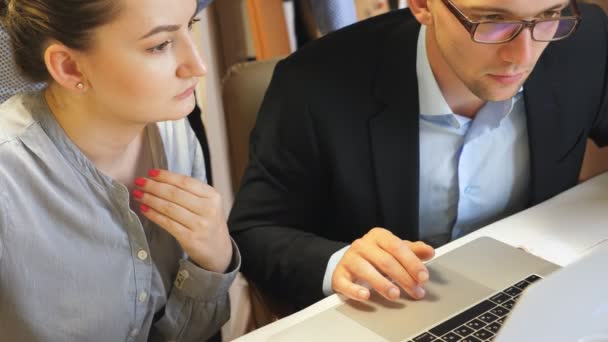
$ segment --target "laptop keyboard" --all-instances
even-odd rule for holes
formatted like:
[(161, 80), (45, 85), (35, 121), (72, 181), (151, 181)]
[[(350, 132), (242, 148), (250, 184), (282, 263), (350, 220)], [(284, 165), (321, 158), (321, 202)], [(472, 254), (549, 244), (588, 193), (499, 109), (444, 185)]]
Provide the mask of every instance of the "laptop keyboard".
[(524, 289), (532, 283), (542, 278), (537, 275), (531, 275), (522, 280), (459, 314), (445, 321), (430, 329), (426, 332), (414, 338), (411, 342), (445, 341), (456, 342), (471, 342), (492, 341), (494, 337), (499, 330)]

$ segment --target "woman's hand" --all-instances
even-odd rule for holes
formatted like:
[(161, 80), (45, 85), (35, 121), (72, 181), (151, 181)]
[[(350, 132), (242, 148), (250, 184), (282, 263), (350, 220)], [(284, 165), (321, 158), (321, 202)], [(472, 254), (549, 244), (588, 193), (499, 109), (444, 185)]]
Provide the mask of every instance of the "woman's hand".
[(210, 186), (193, 178), (163, 170), (149, 170), (149, 178), (138, 178), (135, 182), (136, 188), (132, 193), (135, 200), (140, 203), (140, 209), (142, 214), (168, 232), (177, 240), (193, 262), (203, 269), (223, 274), (227, 269), (230, 263), (232, 255), (232, 244), (230, 239), (219, 193)]

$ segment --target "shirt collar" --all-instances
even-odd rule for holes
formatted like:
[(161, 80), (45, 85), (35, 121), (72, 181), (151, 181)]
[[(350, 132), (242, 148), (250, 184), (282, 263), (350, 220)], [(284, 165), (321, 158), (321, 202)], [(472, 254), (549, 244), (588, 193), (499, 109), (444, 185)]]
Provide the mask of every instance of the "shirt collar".
[(422, 24), (418, 38), (417, 51), (417, 62), (416, 66), (417, 70), (419, 97), (420, 109), (420, 113), (424, 115), (445, 115), (453, 113), (446, 101), (440, 89), (434, 76), (428, 59), (426, 45), (426, 26)]

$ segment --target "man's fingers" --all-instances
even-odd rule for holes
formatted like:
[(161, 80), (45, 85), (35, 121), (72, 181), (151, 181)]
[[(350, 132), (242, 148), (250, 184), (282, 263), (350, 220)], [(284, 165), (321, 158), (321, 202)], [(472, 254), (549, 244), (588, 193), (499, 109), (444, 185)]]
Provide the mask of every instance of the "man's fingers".
[[(385, 239), (381, 239), (377, 241), (378, 245), (385, 251), (391, 255), (398, 261), (401, 266), (409, 275), (415, 283), (422, 284), (429, 280), (429, 274), (427, 268), (411, 248), (411, 245), (396, 237), (392, 236), (391, 238)], [(410, 284), (408, 287), (415, 291), (420, 292), (419, 290)], [(406, 283), (401, 286), (406, 286), (409, 284)], [(417, 295), (415, 298), (419, 298)]]
[(351, 275), (347, 271), (342, 269), (340, 270), (337, 269), (334, 277), (333, 288), (335, 292), (340, 293), (346, 296), (351, 299), (359, 301), (367, 301), (370, 297), (370, 291), (366, 288), (353, 282)]
[(380, 294), (389, 300), (395, 300), (399, 298), (401, 293), (398, 287), (380, 273), (370, 262), (359, 256), (349, 258), (350, 260), (344, 265), (349, 272), (351, 273), (353, 278), (359, 280), (364, 281), (367, 283)]
[[(370, 261), (375, 268), (393, 280), (414, 299), (421, 299), (425, 293), (421, 286), (418, 284), (417, 280), (410, 275), (407, 270), (394, 256), (379, 248), (372, 251), (362, 251), (364, 258)], [(414, 255), (413, 259), (419, 261)]]
[[(384, 228), (374, 228), (362, 238), (354, 241), (349, 250), (347, 250), (334, 273), (333, 284), (335, 290), (344, 294), (351, 298), (360, 300), (356, 292), (361, 288), (351, 286), (357, 281), (363, 281), (367, 283), (380, 294), (389, 300), (395, 300), (400, 297), (401, 291), (396, 283), (411, 297), (415, 299), (422, 299), (426, 293), (422, 285), (430, 279), (428, 270), (422, 261), (430, 259), (434, 254), (433, 248), (421, 242), (417, 243), (402, 240)], [(344, 273), (338, 277), (336, 272), (341, 269)]]
[(428, 245), (422, 241), (412, 242), (407, 241), (407, 243), (409, 243), (410, 248), (414, 253), (419, 258), (423, 261), (427, 261), (433, 258), (435, 254), (435, 251), (433, 247)]

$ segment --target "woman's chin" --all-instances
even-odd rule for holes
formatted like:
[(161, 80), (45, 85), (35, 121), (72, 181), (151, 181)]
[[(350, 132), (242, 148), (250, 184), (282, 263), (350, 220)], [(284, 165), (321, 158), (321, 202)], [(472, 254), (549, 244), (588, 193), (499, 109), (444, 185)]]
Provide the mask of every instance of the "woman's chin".
[(183, 118), (189, 115), (194, 109), (196, 105), (196, 103), (193, 96), (191, 103), (183, 103), (175, 108), (170, 113), (166, 113), (167, 119), (162, 121), (167, 121), (178, 120)]

